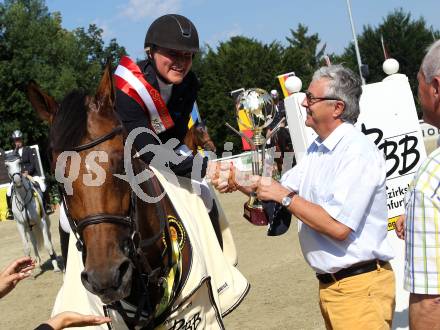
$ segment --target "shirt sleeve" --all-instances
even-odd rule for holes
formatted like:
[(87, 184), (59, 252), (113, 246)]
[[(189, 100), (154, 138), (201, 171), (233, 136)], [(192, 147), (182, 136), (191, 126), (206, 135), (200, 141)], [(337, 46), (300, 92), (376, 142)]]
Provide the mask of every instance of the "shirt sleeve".
[(280, 180), (280, 183), (292, 191), (299, 192), (301, 181), (305, 171), (307, 161), (304, 157), (299, 163), (285, 173), (283, 175)]
[[(321, 205), (327, 213), (336, 220), (356, 231), (367, 217), (376, 198), (384, 203), (386, 209), (386, 194), (385, 185), (386, 175), (385, 162), (379, 155), (354, 153), (343, 158), (334, 177), (332, 188), (332, 192)], [(383, 196), (375, 196), (378, 194), (383, 194)]]

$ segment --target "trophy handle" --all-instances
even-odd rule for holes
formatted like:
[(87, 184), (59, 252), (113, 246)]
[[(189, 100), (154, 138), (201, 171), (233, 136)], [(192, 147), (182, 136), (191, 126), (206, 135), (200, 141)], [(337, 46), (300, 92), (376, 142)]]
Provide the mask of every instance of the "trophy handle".
[(280, 120), (280, 121), (274, 128), (264, 142), (262, 146), (262, 151), (263, 167), (264, 165), (264, 161), (266, 156), (265, 154), (267, 142), (274, 134), (276, 134), (279, 129), (280, 129), (282, 123), (283, 124), (286, 120), (286, 118), (285, 117)]
[(251, 139), (243, 133), (237, 130), (228, 123), (224, 124), (234, 132), (246, 140), (252, 148), (252, 160), (253, 158), (252, 165), (252, 170), (253, 174), (260, 174), (259, 165), (258, 152), (257, 147), (252, 139)]
[[(244, 210), (243, 217), (253, 224), (259, 226), (266, 226), (269, 222), (267, 216), (262, 206), (262, 202), (258, 200), (255, 192), (251, 192), (249, 201), (244, 204)], [(252, 148), (252, 159), (253, 157), (252, 166), (252, 171), (255, 175), (255, 173), (260, 174), (259, 168), (258, 149), (253, 140), (248, 137), (243, 133), (237, 130), (228, 123), (224, 124), (234, 132), (246, 140)], [(263, 158), (265, 153), (263, 148), (262, 153)], [(264, 143), (264, 148), (266, 145), (266, 140)]]
[(256, 149), (256, 146), (254, 142), (248, 137), (243, 133), (237, 130), (228, 123), (225, 123), (225, 125), (229, 128), (235, 133), (239, 135), (247, 141), (253, 148), (254, 149)]
[(286, 119), (284, 116), (274, 128), (268, 136), (265, 141), (263, 145), (263, 150), (265, 149), (267, 142), (280, 128), (281, 126), (281, 124), (285, 123)]

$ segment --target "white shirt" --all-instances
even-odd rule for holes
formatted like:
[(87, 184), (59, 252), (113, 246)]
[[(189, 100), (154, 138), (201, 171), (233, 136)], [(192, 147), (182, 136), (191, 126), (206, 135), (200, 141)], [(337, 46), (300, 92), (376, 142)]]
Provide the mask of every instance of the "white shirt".
[(157, 78), (161, 96), (165, 103), (166, 104), (167, 104), (171, 96), (172, 92), (173, 84), (168, 84), (164, 82), (158, 77)]
[(317, 273), (332, 273), (360, 262), (376, 259), (387, 261), (393, 257), (392, 251), (386, 240), (387, 232), (386, 173), (384, 156), (366, 136), (352, 125), (348, 123), (344, 123), (339, 126), (323, 141), (318, 137), (309, 147), (306, 155), (297, 166), (284, 174), (281, 180), (282, 184), (290, 189), (295, 191), (306, 200), (319, 205), (336, 220), (353, 229), (345, 241), (339, 241), (316, 231), (302, 222), (298, 223), (299, 237), (302, 251), (306, 260)]

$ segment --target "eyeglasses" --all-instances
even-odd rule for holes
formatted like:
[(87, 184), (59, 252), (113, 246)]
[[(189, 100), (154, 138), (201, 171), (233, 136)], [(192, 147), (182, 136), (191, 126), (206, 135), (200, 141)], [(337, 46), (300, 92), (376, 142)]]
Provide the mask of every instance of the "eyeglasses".
[(309, 106), (319, 102), (322, 101), (326, 100), (341, 101), (343, 102), (344, 101), (339, 98), (333, 97), (315, 97), (311, 92), (307, 91), (305, 93), (307, 101), (307, 102)]

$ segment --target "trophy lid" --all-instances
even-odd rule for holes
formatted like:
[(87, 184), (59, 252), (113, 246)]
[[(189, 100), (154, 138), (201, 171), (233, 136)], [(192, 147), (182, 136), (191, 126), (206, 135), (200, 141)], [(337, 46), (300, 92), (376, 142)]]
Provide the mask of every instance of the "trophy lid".
[[(265, 128), (272, 122), (275, 112), (272, 98), (268, 92), (259, 88), (252, 88), (244, 91), (238, 96), (236, 104), (237, 116), (238, 119), (242, 125), (252, 130), (256, 130)], [(244, 111), (250, 123), (246, 123), (240, 120), (239, 111)]]

